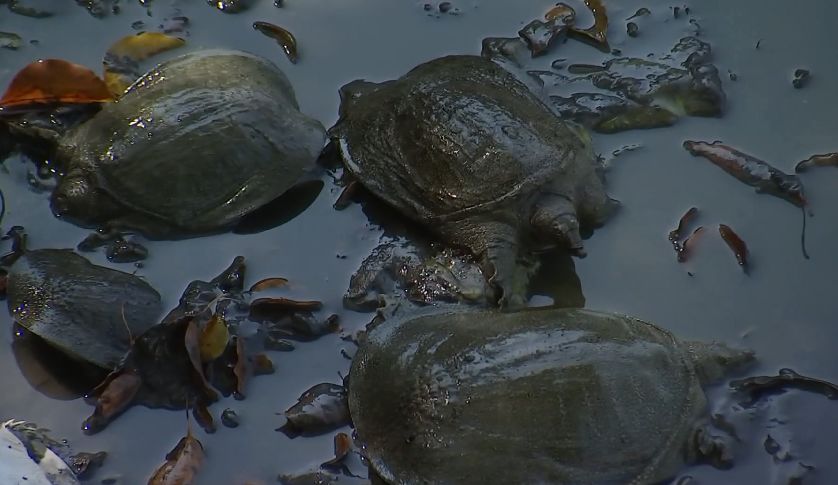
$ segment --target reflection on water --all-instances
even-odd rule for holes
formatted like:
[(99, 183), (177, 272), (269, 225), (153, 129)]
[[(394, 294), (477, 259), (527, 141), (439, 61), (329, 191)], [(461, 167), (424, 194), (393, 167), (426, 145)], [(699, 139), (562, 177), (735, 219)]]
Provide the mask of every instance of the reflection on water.
[[(610, 19), (609, 44), (627, 57), (641, 58), (666, 51), (682, 37), (695, 34), (712, 45), (714, 62), (721, 74), (728, 105), (722, 118), (680, 118), (672, 127), (594, 136), (595, 151), (606, 155), (621, 147), (640, 143), (643, 149), (623, 153), (612, 161), (607, 176), (609, 193), (622, 202), (623, 210), (585, 242), (590, 256), (581, 260), (546, 260), (532, 292), (547, 296), (556, 281), (569, 281), (574, 302), (584, 301), (588, 307), (631, 314), (657, 323), (686, 338), (714, 339), (755, 349), (759, 362), (754, 374), (775, 375), (782, 368), (837, 382), (834, 276), (838, 270), (832, 247), (835, 240), (836, 174), (818, 166), (800, 175), (814, 216), (808, 219), (807, 240), (811, 261), (805, 261), (799, 251), (800, 210), (778, 199), (754, 195), (753, 190), (682, 148), (684, 139), (721, 140), (792, 174), (796, 161), (836, 150), (838, 91), (832, 89), (838, 70), (829, 49), (835, 42), (831, 19), (838, 17), (838, 4), (822, 0), (805, 10), (793, 10), (777, 0), (753, 4), (714, 0), (679, 8), (679, 17), (665, 1), (606, 2)], [(0, 49), (0, 84), (5, 86), (17, 70), (35, 58), (62, 58), (99, 70), (104, 53), (112, 42), (134, 31), (137, 21), (153, 27), (179, 15), (190, 18), (186, 49), (201, 47), (241, 48), (273, 59), (293, 83), (302, 111), (329, 126), (337, 119), (338, 87), (359, 77), (377, 82), (398, 77), (417, 64), (448, 53), (478, 53), (484, 37), (510, 37), (553, 5), (548, 1), (457, 0), (447, 14), (423, 10), (423, 3), (378, 0), (324, 1), (254, 2), (252, 8), (232, 16), (198, 2), (160, 1), (120, 3), (121, 12), (98, 20), (71, 2), (48, 3), (55, 16), (40, 19), (0, 13), (0, 30), (22, 36), (19, 50)], [(187, 241), (148, 241), (150, 256), (139, 271), (163, 296), (165, 309), (173, 308), (188, 281), (221, 270), (236, 254), (247, 256), (251, 281), (280, 274), (290, 280), (293, 296), (323, 300), (325, 314), (337, 313), (346, 334), (360, 328), (371, 315), (343, 310), (341, 299), (352, 275), (386, 230), (357, 203), (337, 212), (332, 207), (341, 189), (325, 174), (321, 185), (286, 213), (250, 230)], [(229, 484), (257, 478), (272, 483), (278, 473), (298, 473), (315, 467), (333, 455), (332, 434), (291, 440), (274, 430), (283, 420), (274, 414), (290, 407), (301, 393), (318, 382), (334, 382), (349, 366), (341, 351), (353, 352), (353, 345), (332, 334), (288, 353), (273, 353), (277, 374), (252, 380), (246, 401), (225, 400), (210, 409), (217, 417), (226, 406), (235, 410), (242, 424), (234, 429), (220, 428), (212, 437), (196, 431), (208, 454), (200, 483)], [(785, 483), (801, 475), (805, 484), (838, 482), (834, 430), (838, 425), (838, 407), (821, 396), (793, 390), (744, 406), (722, 385), (711, 390), (712, 412), (737, 429), (733, 468), (727, 472), (700, 465), (684, 472), (700, 483)], [(14, 360), (26, 361), (9, 331), (0, 343), (1, 415), (32, 420), (66, 438), (78, 449), (105, 449), (111, 454), (96, 479), (119, 476), (124, 483), (142, 483), (184, 434), (183, 413), (134, 407), (102, 433), (86, 438), (79, 427), (92, 408), (80, 399), (63, 401), (79, 390), (66, 383), (48, 391), (43, 352), (20, 372)], [(8, 205), (3, 227), (25, 225), (33, 247), (70, 247), (81, 241), (88, 232), (55, 219), (49, 211), (48, 195), (27, 189), (28, 167), (16, 157), (6, 161), (0, 184)], [(701, 210), (695, 224), (727, 224), (748, 244), (753, 269), (745, 276), (720, 237), (701, 237), (686, 263), (678, 264), (666, 236), (688, 207)], [(600, 64), (612, 57), (579, 42), (555, 43), (544, 56), (526, 60), (527, 70), (555, 71), (551, 65)], [(295, 33), (300, 61), (292, 66), (279, 46), (252, 28), (254, 21), (268, 21)], [(638, 26), (637, 37), (628, 37), (625, 20), (644, 6), (652, 14), (632, 19)], [(796, 90), (792, 83), (796, 69), (808, 70), (809, 81)], [(594, 23), (584, 7), (576, 9), (580, 26)], [(574, 270), (579, 279), (552, 279)], [(105, 255), (96, 253), (93, 262), (108, 265)]]

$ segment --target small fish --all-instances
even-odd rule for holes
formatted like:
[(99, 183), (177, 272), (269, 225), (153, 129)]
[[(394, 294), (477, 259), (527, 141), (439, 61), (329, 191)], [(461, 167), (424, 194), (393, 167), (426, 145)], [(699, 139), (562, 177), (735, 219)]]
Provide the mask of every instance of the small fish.
[(297, 42), (294, 36), (290, 32), (283, 28), (267, 22), (259, 21), (253, 22), (253, 28), (265, 35), (274, 39), (280, 44), (289, 60), (292, 63), (296, 63), (298, 59), (297, 46)]
[(811, 167), (826, 166), (831, 166), (838, 167), (838, 152), (831, 153), (814, 155), (798, 163), (795, 167), (795, 172), (799, 173), (805, 171)]
[(719, 232), (722, 238), (733, 252), (738, 263), (746, 274), (748, 273), (748, 250), (744, 241), (728, 226), (724, 224), (719, 224)]

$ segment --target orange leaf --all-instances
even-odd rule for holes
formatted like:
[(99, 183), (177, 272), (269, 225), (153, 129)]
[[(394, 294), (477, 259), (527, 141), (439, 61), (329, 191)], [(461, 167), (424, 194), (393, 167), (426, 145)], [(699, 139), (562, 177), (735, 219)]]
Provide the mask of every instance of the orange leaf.
[(121, 96), (124, 92), (141, 74), (137, 71), (138, 63), (157, 54), (183, 46), (186, 43), (184, 39), (157, 32), (145, 32), (134, 35), (125, 36), (110, 46), (105, 55), (103, 62), (104, 78), (108, 88), (114, 96)]
[(91, 70), (83, 66), (59, 59), (42, 59), (29, 64), (16, 74), (0, 101), (0, 108), (6, 108), (31, 104), (43, 104), (58, 103), (77, 104), (106, 102), (114, 100), (104, 82)]

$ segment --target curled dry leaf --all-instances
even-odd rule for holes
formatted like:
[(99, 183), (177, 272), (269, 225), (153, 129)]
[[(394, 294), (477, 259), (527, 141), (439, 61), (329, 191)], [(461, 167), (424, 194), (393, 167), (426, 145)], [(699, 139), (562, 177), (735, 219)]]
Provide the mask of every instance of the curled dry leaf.
[(193, 437), (190, 429), (188, 426), (187, 435), (181, 439), (174, 449), (166, 455), (166, 462), (159, 468), (149, 480), (148, 485), (190, 485), (196, 483), (196, 478), (205, 457), (203, 447), (199, 440)]
[(802, 183), (797, 176), (784, 173), (762, 160), (716, 141), (709, 143), (701, 141), (688, 141), (683, 142), (683, 146), (691, 155), (703, 157), (744, 183), (756, 188), (757, 192), (770, 194), (783, 199), (799, 207), (806, 206), (807, 202), (804, 196)]
[(330, 468), (342, 466), (342, 462), (346, 457), (351, 449), (352, 443), (351, 439), (348, 434), (342, 432), (336, 434), (334, 438), (334, 458), (331, 459), (321, 464), (322, 467)]
[(52, 104), (57, 103), (76, 104), (108, 102), (114, 100), (104, 82), (91, 70), (81, 65), (58, 59), (42, 59), (29, 64), (17, 73), (0, 100), (0, 108), (5, 109), (35, 104)]
[(134, 35), (130, 35), (122, 38), (110, 46), (105, 55), (103, 62), (105, 83), (111, 94), (115, 97), (121, 96), (125, 91), (140, 75), (139, 62), (157, 54), (183, 46), (186, 43), (184, 39), (157, 32), (145, 32)]
[(198, 424), (205, 432), (210, 434), (216, 432), (216, 427), (214, 419), (207, 406), (201, 403), (196, 403), (192, 408), (193, 416)]
[(547, 22), (557, 20), (566, 25), (572, 25), (575, 21), (575, 10), (570, 6), (564, 3), (558, 3), (545, 13), (544, 18)]
[(244, 339), (236, 337), (235, 341), (236, 347), (236, 361), (233, 370), (233, 372), (236, 378), (236, 389), (234, 395), (235, 399), (242, 399), (246, 396), (244, 391), (247, 378), (247, 359), (245, 354)]
[(730, 382), (730, 387), (744, 393), (748, 394), (751, 400), (755, 401), (765, 394), (784, 392), (787, 387), (820, 394), (832, 400), (838, 399), (838, 385), (827, 381), (801, 375), (788, 368), (782, 368), (776, 376), (759, 376), (736, 380)]
[(297, 42), (294, 36), (290, 32), (283, 28), (267, 22), (258, 21), (253, 23), (253, 28), (263, 34), (276, 40), (277, 42), (283, 49), (290, 62), (296, 63), (298, 59), (297, 46)]
[(743, 270), (747, 275), (748, 269), (748, 250), (744, 241), (728, 226), (724, 224), (719, 224), (719, 232), (722, 238), (735, 255), (737, 262), (743, 269)]
[(700, 226), (694, 230), (693, 233), (682, 242), (679, 249), (677, 249), (677, 258), (679, 262), (686, 262), (688, 259), (693, 249), (698, 237), (703, 231), (703, 226)]
[(340, 385), (328, 383), (320, 383), (307, 390), (299, 397), (298, 402), (284, 412), (288, 422), (277, 430), (292, 438), (301, 435), (314, 435), (321, 434), (348, 424), (350, 420), (346, 389)]
[(83, 424), (82, 429), (87, 434), (96, 433), (115, 417), (133, 404), (134, 399), (142, 384), (141, 378), (131, 370), (118, 370), (107, 377), (105, 381), (94, 390), (94, 394), (98, 394), (94, 412)]
[(585, 3), (592, 13), (594, 18), (594, 25), (587, 29), (581, 29), (574, 27), (570, 27), (569, 34), (574, 36), (580, 39), (591, 43), (605, 52), (609, 52), (610, 48), (607, 39), (608, 20), (606, 10), (601, 0), (585, 0)]
[(269, 289), (277, 288), (285, 286), (288, 284), (288, 280), (286, 278), (278, 277), (274, 277), (270, 278), (267, 278), (260, 280), (252, 285), (247, 292), (256, 292), (263, 291)]

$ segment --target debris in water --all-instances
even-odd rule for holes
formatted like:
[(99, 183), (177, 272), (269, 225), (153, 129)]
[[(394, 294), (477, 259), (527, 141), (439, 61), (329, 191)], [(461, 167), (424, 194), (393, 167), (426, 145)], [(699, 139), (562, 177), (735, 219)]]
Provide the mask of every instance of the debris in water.
[(321, 434), (343, 426), (350, 422), (349, 411), (345, 386), (329, 383), (320, 383), (307, 390), (299, 397), (298, 402), (285, 411), (287, 422), (281, 427), (277, 429), (292, 438), (302, 435), (306, 436)]
[(41, 105), (58, 103), (67, 104), (98, 103), (112, 101), (113, 99), (104, 82), (91, 70), (81, 65), (58, 59), (43, 59), (28, 64), (15, 75), (4, 94), (0, 100), (0, 108), (22, 107), (28, 105)]
[(229, 408), (227, 408), (222, 411), (221, 417), (221, 421), (223, 425), (229, 428), (235, 428), (239, 426), (240, 420), (236, 412)]
[(758, 193), (767, 193), (788, 201), (798, 207), (804, 207), (807, 203), (803, 193), (803, 187), (798, 177), (786, 174), (761, 160), (716, 141), (709, 143), (701, 141), (688, 141), (683, 142), (683, 147), (694, 156), (702, 156), (734, 177), (747, 184), (756, 188)]
[(249, 288), (248, 292), (252, 293), (262, 291), (268, 289), (284, 287), (288, 284), (288, 280), (286, 278), (278, 277), (271, 277), (269, 278), (265, 278), (255, 283)]
[(764, 395), (782, 393), (791, 388), (820, 394), (831, 400), (838, 400), (838, 385), (822, 380), (801, 375), (788, 368), (782, 368), (776, 376), (759, 376), (731, 381), (729, 384), (731, 388), (747, 394), (752, 404)]
[(0, 48), (3, 48), (12, 50), (16, 50), (20, 48), (22, 44), (22, 38), (18, 34), (6, 32), (0, 32)]
[(104, 79), (109, 90), (114, 97), (120, 97), (132, 83), (139, 78), (141, 74), (139, 66), (140, 62), (160, 53), (181, 47), (185, 44), (185, 39), (158, 32), (143, 32), (138, 34), (123, 37), (109, 47), (103, 59)]
[(795, 167), (795, 172), (799, 173), (807, 170), (812, 167), (818, 167), (829, 166), (838, 167), (838, 152), (833, 152), (831, 153), (814, 155), (798, 163)]
[(585, 0), (585, 4), (592, 12), (594, 19), (594, 26), (584, 30), (573, 27), (569, 28), (569, 34), (582, 40), (591, 43), (598, 48), (606, 53), (610, 51), (606, 35), (608, 24), (608, 20), (606, 10), (601, 0)]
[(544, 14), (544, 19), (549, 22), (555, 20), (568, 26), (569, 26), (575, 23), (575, 9), (564, 3), (558, 3)]
[(519, 36), (525, 41), (530, 51), (533, 58), (545, 54), (556, 39), (564, 36), (567, 32), (567, 25), (558, 20), (553, 20), (546, 22), (536, 19), (531, 22), (518, 32)]
[(633, 15), (625, 19), (628, 21), (638, 17), (646, 16), (651, 14), (651, 11), (647, 8), (643, 7), (643, 8), (638, 9)]
[(249, 8), (252, 0), (207, 0), (208, 5), (212, 6), (225, 13), (239, 13)]
[(267, 22), (259, 21), (253, 23), (253, 28), (265, 35), (274, 39), (283, 49), (286, 55), (291, 63), (296, 63), (298, 59), (297, 42), (294, 36), (290, 32), (283, 28)]
[(336, 434), (334, 438), (334, 458), (331, 459), (321, 464), (321, 467), (328, 468), (339, 468), (343, 466), (343, 461), (346, 457), (351, 449), (352, 443), (351, 439), (348, 434), (342, 432)]
[(794, 72), (792, 83), (794, 88), (799, 89), (803, 88), (804, 86), (808, 84), (810, 77), (810, 71), (806, 69), (802, 69), (798, 68)]
[(187, 418), (187, 435), (181, 439), (175, 447), (166, 456), (166, 461), (154, 474), (149, 480), (148, 485), (190, 485), (196, 483), (196, 477), (205, 457), (204, 451), (201, 442), (192, 436), (191, 429)]
[(734, 254), (738, 263), (746, 274), (748, 273), (748, 250), (744, 241), (728, 226), (724, 224), (719, 224), (719, 232), (722, 238)]
[(626, 27), (627, 29), (627, 35), (630, 37), (637, 37), (639, 33), (639, 28), (637, 24), (633, 22), (628, 22)]

